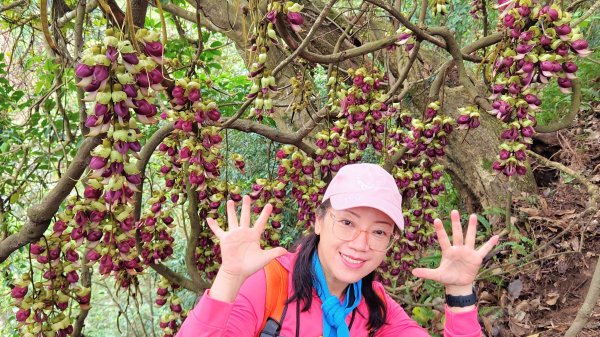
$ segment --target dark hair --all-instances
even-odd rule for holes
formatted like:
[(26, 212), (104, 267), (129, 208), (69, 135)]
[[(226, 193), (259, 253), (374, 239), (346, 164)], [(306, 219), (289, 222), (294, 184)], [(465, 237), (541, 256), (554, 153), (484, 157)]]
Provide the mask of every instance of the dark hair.
[[(296, 247), (299, 246), (299, 250), (297, 260), (294, 266), (293, 279), (293, 285), (294, 293), (287, 303), (298, 300), (298, 305), (303, 304), (302, 311), (308, 311), (312, 304), (313, 280), (315, 278), (312, 266), (312, 256), (321, 238), (313, 232), (302, 238)], [(368, 329), (375, 332), (385, 324), (387, 312), (385, 303), (373, 288), (373, 282), (377, 271), (373, 271), (363, 278), (362, 283), (362, 294), (365, 300), (368, 310)], [(328, 199), (318, 207), (316, 211), (316, 216), (322, 220), (327, 211), (332, 207)]]

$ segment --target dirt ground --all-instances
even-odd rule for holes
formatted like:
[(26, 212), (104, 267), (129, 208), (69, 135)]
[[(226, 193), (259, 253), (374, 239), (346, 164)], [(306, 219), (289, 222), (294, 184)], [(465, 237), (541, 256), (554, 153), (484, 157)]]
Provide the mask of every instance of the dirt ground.
[[(514, 336), (562, 336), (572, 323), (590, 287), (592, 275), (600, 254), (600, 211), (581, 217), (591, 197), (584, 186), (573, 177), (533, 161), (532, 165), (540, 191), (539, 196), (515, 195), (512, 213), (513, 230), (506, 240), (512, 243), (499, 251), (492, 265), (498, 265), (495, 278), (505, 282), (502, 287), (490, 283), (480, 290), (480, 295), (484, 329), (487, 336), (501, 337)], [(534, 142), (533, 151), (568, 167), (595, 185), (600, 187), (600, 104), (596, 104), (576, 121), (574, 127), (545, 135)], [(598, 301), (579, 337), (600, 337), (600, 301)]]

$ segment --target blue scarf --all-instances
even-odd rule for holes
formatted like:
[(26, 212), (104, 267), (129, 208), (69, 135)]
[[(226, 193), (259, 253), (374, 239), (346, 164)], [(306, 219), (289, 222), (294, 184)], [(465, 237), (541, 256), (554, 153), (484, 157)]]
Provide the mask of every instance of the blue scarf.
[[(359, 305), (362, 295), (361, 293), (362, 279), (357, 282), (350, 285), (346, 293), (343, 304), (341, 304), (339, 298), (330, 294), (318, 255), (315, 249), (312, 259), (312, 264), (315, 274), (316, 279), (313, 279), (313, 284), (322, 302), (323, 320), (323, 337), (349, 337), (350, 333), (345, 321), (346, 317)], [(349, 303), (351, 296), (351, 291), (353, 295), (353, 303)]]

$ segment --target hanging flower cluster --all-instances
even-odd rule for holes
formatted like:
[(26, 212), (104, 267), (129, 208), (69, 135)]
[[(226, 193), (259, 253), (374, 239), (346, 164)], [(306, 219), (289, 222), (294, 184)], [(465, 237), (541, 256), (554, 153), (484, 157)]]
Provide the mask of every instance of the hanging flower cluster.
[[(177, 80), (172, 92), (173, 98), (171, 102), (173, 110), (163, 114), (161, 118), (173, 120), (175, 131), (165, 139), (159, 146), (159, 151), (165, 155), (160, 171), (164, 175), (166, 190), (170, 195), (171, 203), (182, 203), (190, 197), (186, 193), (197, 193), (199, 218), (203, 220), (209, 217), (221, 222), (217, 210), (228, 197), (241, 200), (239, 188), (234, 187), (219, 179), (224, 160), (221, 153), (222, 139), (218, 126), (208, 126), (219, 121), (221, 116), (216, 103), (202, 97), (200, 83), (186, 79)], [(219, 249), (213, 240), (208, 227), (203, 226), (195, 252), (197, 267), (209, 280), (215, 276), (219, 265)]]
[(290, 78), (290, 83), (292, 90), (292, 94), (294, 98), (293, 102), (291, 104), (292, 116), (296, 115), (297, 116), (308, 107), (314, 89), (313, 82), (306, 74), (297, 73), (295, 77)]
[(178, 284), (171, 284), (168, 280), (163, 277), (161, 277), (157, 285), (157, 296), (155, 303), (158, 307), (162, 307), (166, 304), (169, 303), (169, 313), (162, 315), (158, 326), (163, 330), (163, 337), (173, 337), (187, 316), (187, 311), (182, 308), (181, 301), (179, 297), (175, 295), (175, 291), (180, 288)]
[(417, 259), (414, 252), (433, 243), (435, 239), (432, 223), (437, 216), (435, 210), (438, 205), (437, 197), (446, 189), (442, 179), (444, 167), (438, 162), (438, 158), (445, 156), (445, 148), (447, 144), (447, 136), (453, 129), (454, 119), (439, 114), (440, 103), (436, 101), (429, 104), (426, 109), (422, 120), (414, 118), (406, 111), (399, 114), (398, 119), (399, 123), (397, 127), (391, 128), (387, 151), (390, 158), (400, 151), (405, 151), (392, 170), (392, 174), (395, 178), (398, 186), (402, 193), (403, 198), (408, 204), (404, 213), (405, 226), (404, 235), (400, 243), (389, 252), (385, 264), (382, 268), (383, 283), (389, 285), (403, 272), (409, 270)]
[(91, 206), (83, 204), (88, 201), (71, 198), (64, 212), (58, 215), (58, 220), (52, 225), (52, 233), (43, 237), (40, 241), (30, 244), (29, 249), (32, 259), (32, 270), (14, 281), (11, 295), (14, 304), (18, 309), (16, 316), (21, 336), (69, 336), (73, 331), (71, 308), (76, 304), (83, 309), (88, 308), (90, 301), (90, 288), (81, 287), (78, 283), (80, 276), (78, 271), (81, 267), (80, 254), (77, 249), (83, 244), (84, 236), (89, 234), (78, 230), (79, 226), (87, 222), (91, 213), (85, 210)]
[(341, 110), (337, 118), (343, 117), (346, 122), (343, 129), (344, 135), (349, 143), (356, 143), (358, 149), (363, 150), (370, 144), (380, 154), (383, 149), (383, 136), (385, 129), (385, 124), (390, 115), (396, 111), (393, 107), (389, 107), (385, 102), (388, 98), (381, 88), (381, 83), (383, 76), (379, 71), (375, 69), (369, 70), (363, 67), (356, 69), (349, 69), (348, 74), (352, 76), (353, 84), (349, 89), (342, 91), (342, 95), (346, 96), (340, 101)]
[(472, 0), (471, 4), (471, 8), (469, 12), (473, 19), (477, 20), (479, 17), (479, 13), (483, 11), (483, 7), (484, 5), (482, 1), (480, 0)]
[(140, 255), (144, 264), (158, 263), (167, 259), (173, 254), (173, 245), (174, 239), (171, 233), (174, 226), (174, 220), (171, 214), (172, 210), (167, 208), (166, 203), (166, 198), (164, 190), (153, 191), (154, 195), (147, 201), (151, 208), (146, 208), (137, 224), (139, 231), (142, 248)]
[(447, 6), (449, 2), (449, 0), (432, 0), (434, 1), (430, 1), (430, 3), (432, 7), (432, 14), (435, 16), (439, 14), (444, 15), (448, 13)]
[(499, 17), (499, 29), (507, 32), (507, 36), (503, 44), (504, 48), (497, 51), (498, 56), (493, 65), (492, 104), (493, 109), (491, 113), (504, 122), (505, 131), (500, 135), (504, 142), (500, 148), (501, 152), (492, 166), (495, 170), (509, 177), (526, 173), (525, 158), (521, 150), (531, 144), (535, 126), (537, 122), (535, 116), (541, 102), (537, 95), (539, 84), (545, 84), (555, 77), (561, 92), (570, 93), (577, 66), (572, 62), (576, 56), (585, 57), (591, 52), (579, 29), (570, 27), (571, 14), (561, 10), (557, 4), (547, 5), (534, 0), (524, 0), (512, 1), (500, 0), (497, 7), (503, 11)]

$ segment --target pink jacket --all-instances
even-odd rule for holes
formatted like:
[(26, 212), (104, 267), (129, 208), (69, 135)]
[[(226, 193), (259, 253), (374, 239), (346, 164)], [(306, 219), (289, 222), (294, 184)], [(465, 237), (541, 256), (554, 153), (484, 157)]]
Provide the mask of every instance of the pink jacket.
[[(264, 317), (264, 310), (266, 298), (266, 285), (264, 270), (256, 273), (247, 279), (241, 288), (237, 298), (234, 303), (228, 303), (215, 300), (211, 298), (208, 289), (204, 294), (197, 305), (189, 314), (175, 337), (255, 337), (261, 327)], [(421, 337), (430, 336), (427, 332), (408, 316), (402, 308), (386, 292), (385, 299), (387, 306), (387, 323), (374, 335), (378, 337)], [(481, 328), (477, 319), (477, 310), (461, 313), (454, 313), (446, 309), (446, 316), (444, 336), (449, 337), (481, 337)], [(300, 313), (300, 330), (298, 335), (304, 337), (318, 337), (322, 335), (322, 318), (321, 301), (317, 294), (313, 292), (312, 306), (308, 311)], [(368, 310), (364, 298), (359, 305), (350, 332), (351, 337), (367, 337)], [(296, 336), (296, 301), (289, 304), (285, 318), (282, 325), (281, 336), (290, 337)], [(289, 272), (289, 283), (288, 295), (292, 296), (292, 272), (296, 257), (296, 253), (289, 253), (277, 259)], [(349, 325), (352, 314), (350, 314), (346, 321)], [(379, 283), (375, 283), (376, 287), (384, 287)]]

